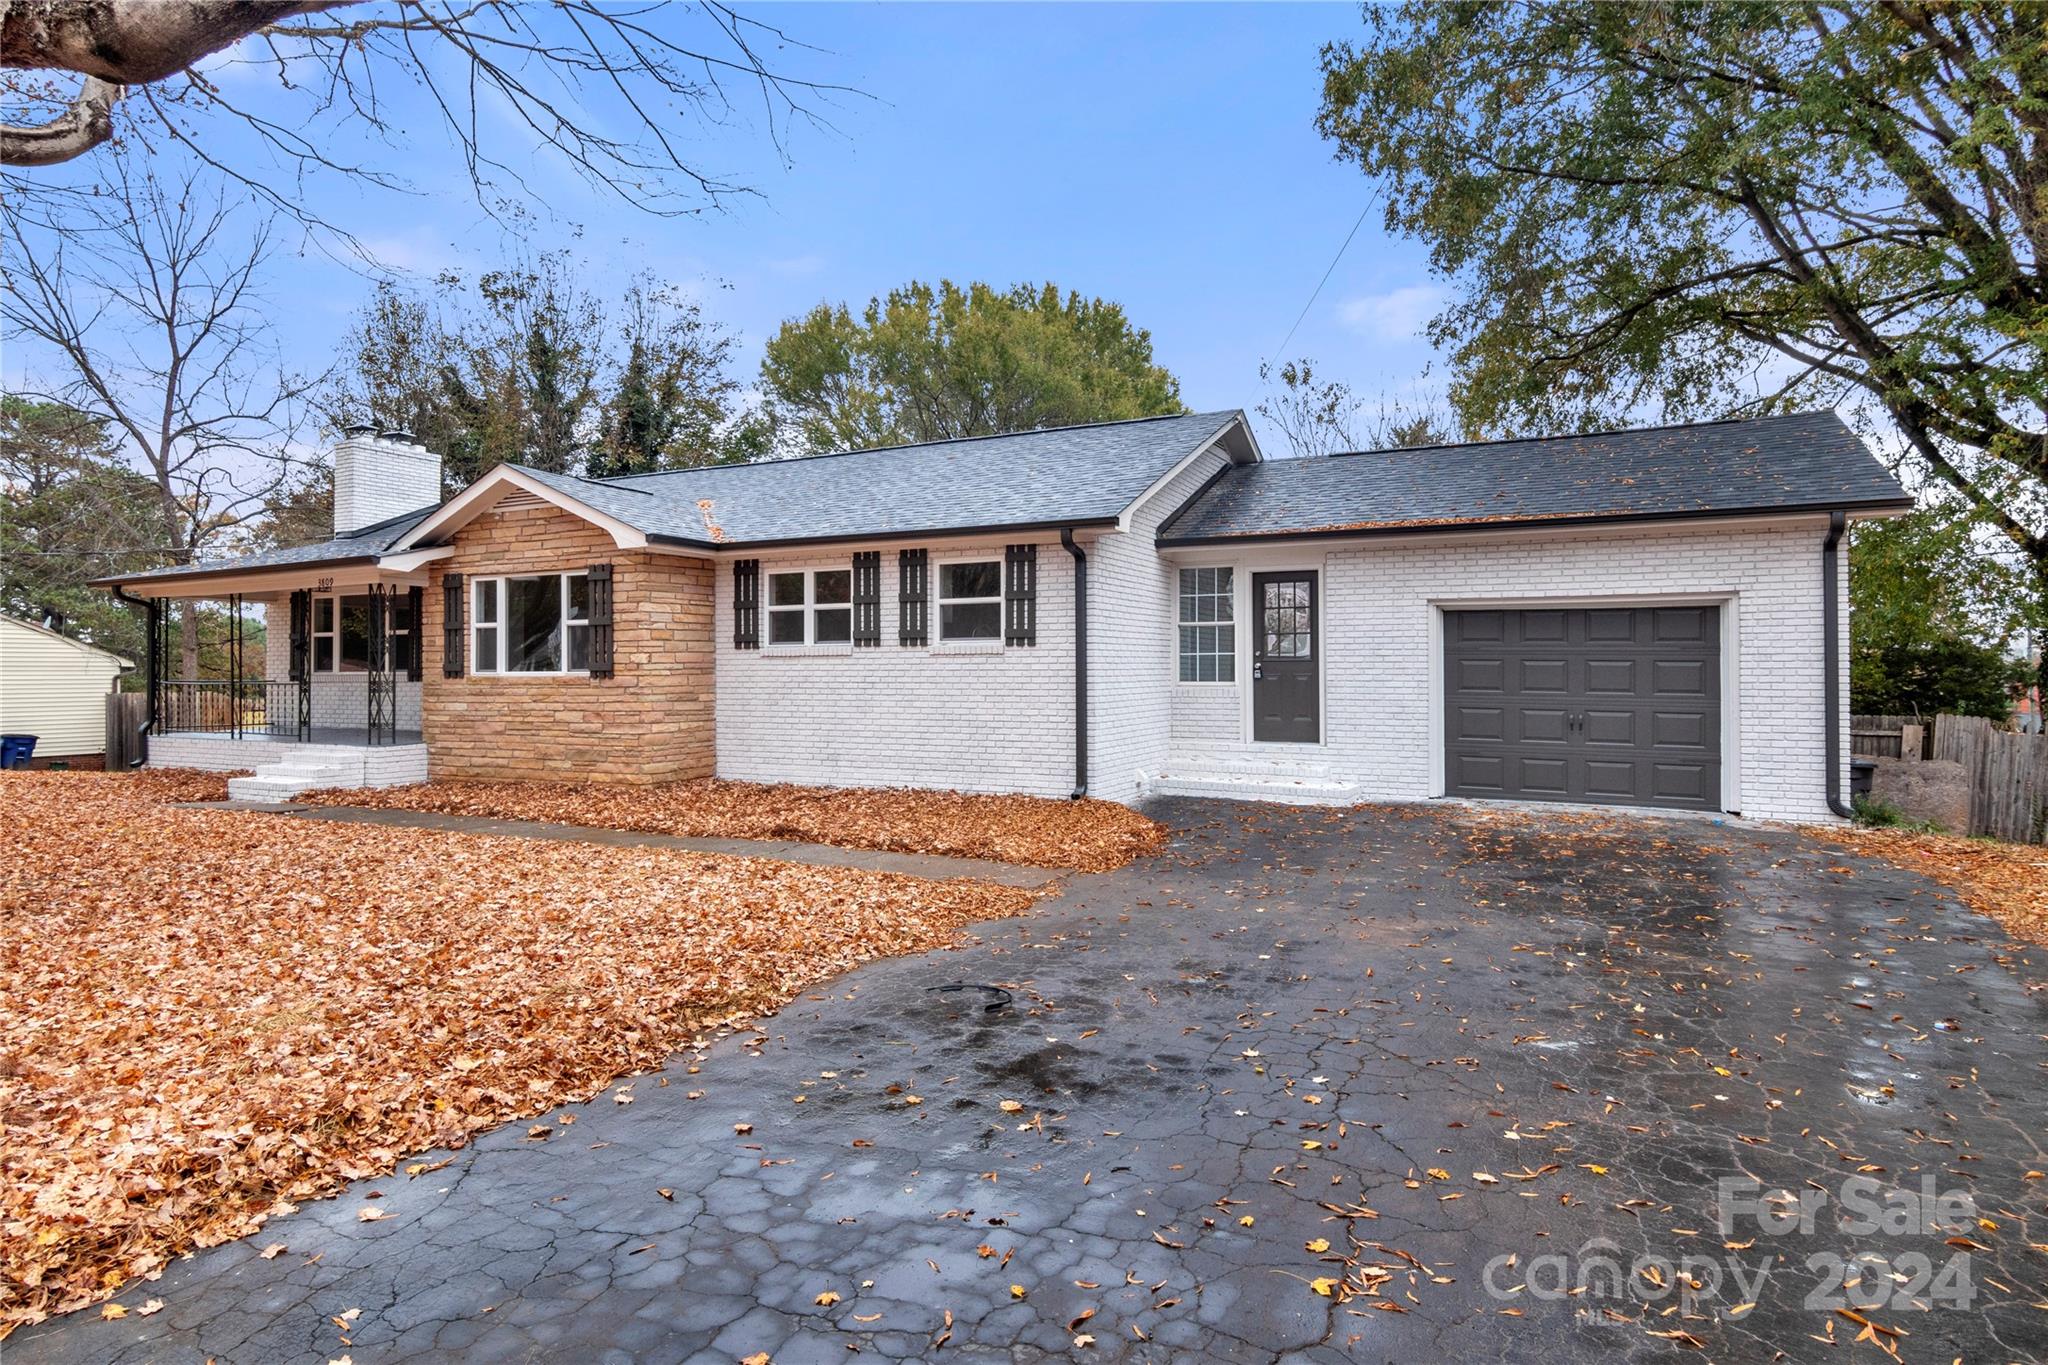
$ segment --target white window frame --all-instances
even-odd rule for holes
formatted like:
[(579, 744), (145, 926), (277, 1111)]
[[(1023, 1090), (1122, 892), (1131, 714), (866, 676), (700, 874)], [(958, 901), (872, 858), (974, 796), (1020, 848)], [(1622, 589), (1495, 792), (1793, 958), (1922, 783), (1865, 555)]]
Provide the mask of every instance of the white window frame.
[[(995, 553), (959, 553), (932, 560), (932, 639), (939, 645), (975, 647), (1005, 646), (1007, 637), (1006, 556), (999, 551)], [(993, 564), (997, 571), (997, 591), (993, 597), (949, 597), (945, 595), (945, 568), (964, 564)], [(950, 636), (945, 633), (945, 607), (949, 605), (976, 605), (993, 604), (997, 607), (997, 629), (993, 636)]]
[[(368, 597), (368, 592), (333, 591), (314, 594), (311, 655), (312, 671), (320, 676), (349, 676), (341, 667), (340, 641), (341, 603), (348, 596)], [(330, 666), (323, 669), (318, 666), (318, 642), (321, 638), (331, 640)], [(394, 624), (388, 629), (391, 639), (416, 636), (417, 622), (411, 628), (399, 628)], [(320, 605), (328, 602), (330, 610), (330, 629), (323, 631), (318, 628)], [(400, 592), (393, 592), (387, 599), (387, 608), (391, 613), (391, 622), (397, 621), (396, 605)]]
[[(1237, 683), (1237, 656), (1240, 639), (1237, 629), (1237, 594), (1239, 580), (1236, 565), (1192, 565), (1179, 568), (1175, 576), (1174, 677), (1176, 686), (1203, 687), (1235, 687)], [(1219, 599), (1231, 613), (1228, 620), (1191, 620), (1181, 616), (1184, 596), (1182, 585), (1185, 575), (1200, 573), (1220, 573), (1229, 575), (1229, 585), (1218, 593), (1202, 593), (1197, 595)], [(1213, 627), (1229, 626), (1230, 642), (1227, 648), (1216, 654), (1201, 652), (1191, 656), (1182, 647), (1182, 629), (1188, 627)], [(1182, 662), (1191, 657), (1217, 657), (1220, 662), (1219, 672), (1226, 668), (1231, 676), (1205, 680), (1192, 680), (1181, 677)]]
[[(584, 615), (572, 615), (570, 580), (589, 577), (585, 569), (554, 573), (520, 573), (472, 578), (467, 590), (472, 596), (465, 605), (472, 674), (505, 678), (588, 676), (588, 667), (568, 668), (570, 631), (581, 627), (588, 634), (587, 583)], [(503, 666), (509, 641), (507, 584), (514, 580), (539, 580), (552, 576), (559, 579), (559, 621), (562, 667), (551, 670), (524, 669), (508, 670)], [(494, 595), (496, 620), (488, 623), (477, 622), (473, 596), (479, 587), (489, 585)], [(495, 646), (488, 664), (477, 641), (480, 629), (495, 632)]]
[[(815, 646), (827, 649), (852, 648), (853, 579), (851, 560), (843, 565), (827, 565), (805, 568), (763, 569), (764, 580), (761, 610), (766, 619), (762, 643), (769, 649), (795, 649)], [(848, 582), (848, 597), (844, 603), (820, 603), (817, 599), (816, 578), (821, 573), (846, 573)], [(817, 614), (822, 611), (845, 611), (848, 624), (848, 637), (840, 640), (821, 640), (817, 638)], [(774, 579), (800, 575), (804, 588), (803, 603), (777, 606), (774, 602)], [(799, 640), (776, 640), (774, 633), (775, 617), (800, 613), (803, 624), (803, 638)]]
[[(311, 616), (309, 659), (312, 673), (332, 676), (340, 673), (340, 595), (330, 593), (315, 595)], [(319, 667), (319, 642), (322, 638), (330, 642), (327, 668)], [(327, 604), (329, 615), (328, 630), (318, 629), (322, 602)]]

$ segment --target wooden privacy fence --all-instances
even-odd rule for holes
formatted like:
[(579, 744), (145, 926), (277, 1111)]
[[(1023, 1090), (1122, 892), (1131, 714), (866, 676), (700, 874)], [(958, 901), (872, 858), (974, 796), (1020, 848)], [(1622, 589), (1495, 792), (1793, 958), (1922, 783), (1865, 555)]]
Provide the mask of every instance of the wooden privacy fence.
[(125, 769), (144, 756), (144, 738), (138, 731), (148, 715), (148, 698), (146, 692), (122, 693), (109, 693), (105, 701), (105, 741), (104, 764), (109, 771)]
[(1970, 777), (1970, 833), (2029, 843), (2048, 842), (2048, 736), (2005, 731), (1984, 718), (1940, 715), (1934, 727), (1933, 759), (1961, 763)]
[(1923, 746), (1919, 758), (1931, 758), (1933, 720), (1925, 715), (1851, 715), (1851, 754), (1860, 757), (1901, 757), (1901, 736), (1908, 726), (1922, 726)]

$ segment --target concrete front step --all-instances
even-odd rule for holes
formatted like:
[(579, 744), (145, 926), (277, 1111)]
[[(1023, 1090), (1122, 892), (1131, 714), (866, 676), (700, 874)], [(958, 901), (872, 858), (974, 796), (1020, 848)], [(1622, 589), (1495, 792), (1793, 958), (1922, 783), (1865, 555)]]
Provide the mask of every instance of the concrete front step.
[(1149, 794), (1269, 801), (1291, 804), (1353, 804), (1361, 799), (1357, 785), (1337, 778), (1238, 771), (1180, 770), (1160, 775), (1149, 784)]
[(228, 796), (235, 800), (266, 801), (281, 801), (313, 789), (352, 785), (345, 770), (337, 768), (317, 768), (298, 765), (280, 764), (257, 769), (254, 775), (229, 779)]

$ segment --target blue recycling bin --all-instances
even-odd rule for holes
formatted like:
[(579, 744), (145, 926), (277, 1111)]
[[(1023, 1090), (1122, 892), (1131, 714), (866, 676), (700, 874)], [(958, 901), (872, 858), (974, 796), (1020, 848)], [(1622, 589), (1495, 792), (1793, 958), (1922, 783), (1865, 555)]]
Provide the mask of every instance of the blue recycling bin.
[(0, 769), (27, 769), (39, 736), (30, 734), (0, 734)]

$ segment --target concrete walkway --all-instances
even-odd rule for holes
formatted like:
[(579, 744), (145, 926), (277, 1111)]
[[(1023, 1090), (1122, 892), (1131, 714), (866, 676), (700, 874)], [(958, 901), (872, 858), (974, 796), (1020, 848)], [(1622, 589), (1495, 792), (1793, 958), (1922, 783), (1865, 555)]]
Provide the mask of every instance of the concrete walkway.
[(681, 836), (543, 822), (373, 808), (228, 801), (188, 803), (197, 808), (264, 811), (314, 820), (589, 843), (612, 846), (674, 849), (734, 856), (767, 858), (823, 867), (859, 868), (933, 879), (968, 878), (1012, 887), (1033, 888), (1075, 874), (1067, 869), (1022, 866), (989, 860), (856, 849), (807, 842)]

